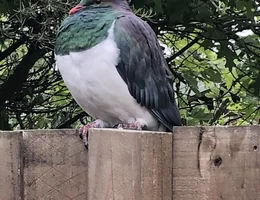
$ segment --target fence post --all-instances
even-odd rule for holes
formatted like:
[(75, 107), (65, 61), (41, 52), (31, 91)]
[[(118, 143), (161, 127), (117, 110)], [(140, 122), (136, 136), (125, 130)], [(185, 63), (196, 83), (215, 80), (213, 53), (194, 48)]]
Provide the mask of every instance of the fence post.
[(89, 183), (88, 196), (88, 200), (126, 200), (130, 199), (135, 200), (172, 200), (172, 133), (146, 132), (136, 132), (123, 130), (107, 129), (96, 129), (90, 131), (89, 152), (89, 160), (88, 164), (89, 168), (89, 174), (88, 179)]
[(173, 199), (178, 200), (259, 200), (260, 194), (260, 126), (246, 126), (242, 127), (180, 127), (173, 135)]
[(69, 200), (73, 199), (78, 200), (87, 200), (87, 185), (88, 167), (87, 163), (88, 153), (79, 138), (77, 131), (73, 130), (32, 130), (23, 132), (23, 153), (24, 175), (24, 200)]
[(0, 131), (0, 200), (23, 200), (23, 169), (21, 156), (22, 154), (21, 150), (22, 140), (22, 132), (4, 132)]

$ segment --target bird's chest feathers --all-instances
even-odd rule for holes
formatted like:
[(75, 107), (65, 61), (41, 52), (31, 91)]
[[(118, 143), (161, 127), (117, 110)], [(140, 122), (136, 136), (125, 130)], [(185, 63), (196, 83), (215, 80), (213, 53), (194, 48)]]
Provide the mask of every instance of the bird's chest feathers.
[(121, 95), (128, 92), (127, 87), (125, 83), (117, 71), (116, 66), (119, 61), (120, 50), (118, 49), (114, 39), (113, 31), (114, 23), (108, 33), (109, 33), (107, 39), (96, 45), (90, 49), (80, 52), (71, 53), (68, 55), (62, 55), (64, 56), (57, 55), (56, 58), (58, 68), (62, 76), (65, 83), (69, 89), (71, 93), (74, 98), (82, 108), (86, 110), (89, 114), (95, 117), (99, 117), (96, 112), (103, 107), (103, 110), (109, 109), (111, 102), (108, 101), (112, 98), (119, 98), (115, 95)]

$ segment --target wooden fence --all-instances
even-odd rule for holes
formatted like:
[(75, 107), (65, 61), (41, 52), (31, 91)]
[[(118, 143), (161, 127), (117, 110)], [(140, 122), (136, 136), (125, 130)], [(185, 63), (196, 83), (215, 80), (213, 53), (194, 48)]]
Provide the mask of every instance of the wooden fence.
[(260, 200), (260, 126), (250, 126), (248, 127), (186, 127), (176, 128), (173, 134), (169, 133), (149, 132), (137, 132), (121, 130), (101, 129), (91, 130), (89, 151), (87, 151), (77, 135), (77, 130), (38, 130), (18, 132), (0, 132), (0, 200), (116, 200)]

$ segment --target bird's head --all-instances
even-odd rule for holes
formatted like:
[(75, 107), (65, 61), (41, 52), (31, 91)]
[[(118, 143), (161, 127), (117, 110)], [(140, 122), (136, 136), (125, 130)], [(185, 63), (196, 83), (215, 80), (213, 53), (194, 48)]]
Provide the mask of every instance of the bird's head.
[(118, 5), (120, 6), (128, 9), (129, 8), (127, 0), (81, 0), (81, 2), (76, 6), (70, 10), (69, 14), (72, 15), (76, 13), (81, 10), (85, 9), (89, 7), (100, 7), (112, 5)]

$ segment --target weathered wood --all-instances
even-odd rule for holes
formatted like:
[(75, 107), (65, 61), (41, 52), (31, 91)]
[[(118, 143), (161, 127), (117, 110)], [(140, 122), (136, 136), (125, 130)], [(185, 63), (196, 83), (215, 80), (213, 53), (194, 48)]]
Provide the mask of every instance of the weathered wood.
[(217, 127), (195, 128), (184, 127), (178, 128), (173, 137), (173, 199), (197, 200), (257, 200), (260, 196), (260, 148), (260, 126), (251, 126), (249, 127)]
[(24, 199), (29, 200), (67, 200), (71, 199), (82, 200), (86, 200), (87, 196), (87, 152), (84, 146), (80, 140), (75, 130), (54, 130), (52, 131), (26, 131), (23, 133), (24, 143), (23, 151), (24, 163)]
[(90, 131), (89, 152), (89, 182), (88, 199), (95, 200), (126, 200), (130, 199), (137, 200), (171, 200), (172, 194), (172, 167), (172, 134), (166, 133), (138, 132), (133, 133), (132, 131), (98, 129)]
[(242, 127), (184, 127), (176, 128), (173, 133), (145, 132), (105, 129), (90, 130), (89, 141), (89, 152), (85, 148), (75, 130), (39, 130), (19, 132), (0, 132), (0, 199), (7, 200), (50, 200), (68, 199), (85, 200), (196, 200), (258, 200), (260, 195), (260, 126)]
[(0, 187), (0, 199), (3, 200), (22, 200), (22, 195), (23, 189), (22, 179), (21, 152), (21, 143), (22, 133), (20, 132), (0, 132)]

